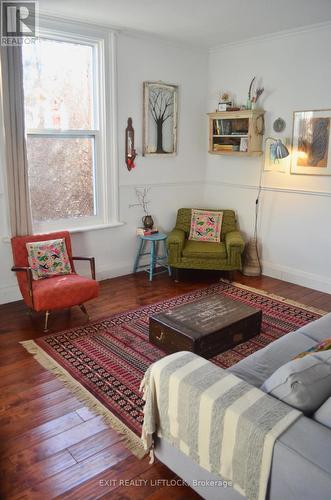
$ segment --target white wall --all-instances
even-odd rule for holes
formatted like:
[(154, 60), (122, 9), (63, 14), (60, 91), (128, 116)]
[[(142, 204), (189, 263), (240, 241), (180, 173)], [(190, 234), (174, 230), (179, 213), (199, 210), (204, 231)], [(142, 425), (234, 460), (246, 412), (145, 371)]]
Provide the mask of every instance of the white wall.
[[(95, 255), (98, 277), (102, 279), (131, 272), (137, 244), (135, 233), (136, 226), (141, 224), (142, 211), (138, 208), (128, 208), (129, 203), (136, 202), (134, 186), (152, 185), (150, 210), (157, 224), (165, 230), (170, 230), (174, 223), (177, 209), (181, 206), (190, 206), (202, 202), (203, 194), (202, 184), (204, 173), (205, 157), (204, 150), (205, 122), (204, 124), (207, 81), (207, 59), (206, 54), (173, 45), (153, 39), (132, 37), (120, 34), (118, 38), (118, 107), (120, 220), (126, 223), (121, 227), (77, 233), (72, 236), (74, 252), (80, 255)], [(141, 157), (142, 141), (142, 83), (149, 80), (160, 80), (179, 85), (178, 155), (170, 158)], [(15, 278), (9, 270), (12, 264), (10, 244), (2, 239), (9, 235), (5, 222), (6, 218), (4, 196), (0, 194), (0, 303), (20, 299)], [(136, 168), (129, 173), (124, 162), (124, 133), (129, 115), (133, 118), (138, 156), (136, 160)]]
[[(208, 112), (215, 110), (219, 90), (227, 90), (234, 93), (238, 103), (245, 103), (250, 79), (255, 75), (263, 78), (262, 83), (266, 90), (261, 104), (266, 111), (266, 136), (276, 134), (272, 129), (272, 122), (279, 116), (286, 120), (287, 128), (279, 137), (292, 137), (292, 113), (296, 110), (321, 109), (331, 108), (331, 96), (330, 91), (331, 73), (330, 50), (331, 26), (312, 30), (307, 29), (281, 36), (273, 36), (245, 43), (224, 47), (209, 54)], [(286, 173), (265, 172), (263, 178), (264, 189), (261, 199), (261, 213), (259, 234), (262, 245), (263, 270), (265, 274), (321, 290), (331, 292), (331, 236), (330, 225), (331, 203), (331, 177), (290, 175), (288, 164)], [(243, 158), (208, 155), (205, 192), (206, 204), (217, 207), (232, 207), (237, 210), (241, 227), (248, 237), (252, 233), (256, 191), (261, 163), (261, 157)]]
[[(135, 229), (143, 215), (139, 209), (129, 209), (127, 205), (135, 201), (134, 186), (151, 185), (151, 211), (157, 224), (166, 231), (173, 225), (177, 208), (181, 206), (196, 206), (233, 207), (237, 211), (241, 228), (248, 238), (253, 229), (253, 215), (261, 158), (232, 158), (207, 154), (207, 126), (206, 111), (215, 110), (219, 90), (228, 90), (235, 93), (238, 102), (245, 103), (250, 78), (255, 75), (263, 77), (263, 84), (266, 89), (262, 103), (266, 111), (266, 134), (271, 134), (273, 121), (280, 115), (288, 122), (283, 137), (291, 137), (292, 114), (294, 110), (331, 108), (330, 86), (331, 72), (329, 49), (331, 30), (325, 27), (320, 29), (302, 31), (282, 36), (276, 36), (226, 47), (212, 52), (209, 57), (209, 76), (207, 54), (150, 39), (138, 38), (122, 34), (118, 36), (119, 177), (120, 219), (126, 224), (121, 227), (73, 234), (74, 251), (80, 254), (95, 255), (99, 279), (130, 272), (136, 250)], [(330, 230), (331, 196), (331, 177), (298, 176), (273, 172), (264, 174), (261, 201), (260, 236), (263, 247), (263, 266), (265, 274), (326, 291), (331, 292), (331, 234)], [(141, 157), (142, 129), (142, 82), (148, 80), (161, 80), (179, 85), (178, 156), (170, 158), (145, 158)], [(6, 206), (0, 180), (0, 303), (20, 298), (14, 276), (10, 273), (11, 259), (10, 244), (2, 239), (9, 235), (6, 223)], [(128, 173), (124, 161), (124, 131), (128, 116), (133, 117), (138, 155), (136, 169)]]

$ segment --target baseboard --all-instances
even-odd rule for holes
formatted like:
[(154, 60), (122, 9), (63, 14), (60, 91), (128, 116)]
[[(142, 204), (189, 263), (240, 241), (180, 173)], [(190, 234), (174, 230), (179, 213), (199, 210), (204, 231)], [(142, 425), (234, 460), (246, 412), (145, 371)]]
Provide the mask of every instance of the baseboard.
[(132, 270), (133, 265), (131, 261), (130, 263), (119, 263), (121, 264), (114, 266), (116, 267), (98, 267), (97, 270), (97, 280), (100, 281), (112, 278), (129, 274), (131, 274), (133, 269)]
[(0, 304), (3, 304), (20, 300), (22, 300), (22, 298), (18, 285), (14, 284), (15, 285), (5, 285), (0, 287)]
[(312, 273), (307, 272), (302, 270), (279, 265), (270, 262), (264, 261), (262, 263), (263, 274), (268, 276), (309, 288), (323, 292), (327, 293), (331, 293), (331, 279), (324, 276)]

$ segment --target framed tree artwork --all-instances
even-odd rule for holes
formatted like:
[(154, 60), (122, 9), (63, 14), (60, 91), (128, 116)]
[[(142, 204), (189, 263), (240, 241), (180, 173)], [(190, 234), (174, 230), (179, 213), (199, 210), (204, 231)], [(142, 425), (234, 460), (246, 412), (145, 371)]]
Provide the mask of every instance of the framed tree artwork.
[(144, 82), (143, 91), (143, 103), (144, 107), (143, 120), (143, 156), (174, 156), (177, 152), (177, 110), (178, 88), (176, 85), (167, 84), (162, 82)]
[(291, 174), (320, 175), (331, 175), (331, 140), (330, 136), (331, 130), (331, 110), (312, 110), (310, 111), (302, 111), (294, 112), (293, 128), (292, 147)]

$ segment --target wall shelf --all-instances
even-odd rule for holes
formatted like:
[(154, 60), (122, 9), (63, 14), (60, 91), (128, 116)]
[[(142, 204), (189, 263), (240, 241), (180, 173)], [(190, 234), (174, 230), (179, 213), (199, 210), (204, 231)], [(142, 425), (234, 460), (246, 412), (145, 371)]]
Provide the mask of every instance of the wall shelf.
[(243, 110), (234, 112), (230, 111), (209, 113), (209, 153), (218, 155), (237, 156), (257, 156), (262, 154), (262, 148), (264, 129), (264, 110)]

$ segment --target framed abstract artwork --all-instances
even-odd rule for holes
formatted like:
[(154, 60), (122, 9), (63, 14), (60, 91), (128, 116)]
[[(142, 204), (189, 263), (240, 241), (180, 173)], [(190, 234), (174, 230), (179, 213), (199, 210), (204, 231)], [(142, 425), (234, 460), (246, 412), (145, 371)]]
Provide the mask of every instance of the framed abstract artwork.
[(330, 135), (331, 131), (331, 109), (327, 110), (320, 110), (302, 111), (294, 112), (293, 126), (291, 170), (291, 174), (322, 175), (331, 175), (331, 139)]
[(177, 152), (177, 110), (178, 88), (176, 85), (168, 84), (161, 82), (144, 82), (143, 87), (143, 103), (144, 107), (143, 114), (143, 156), (174, 156)]

